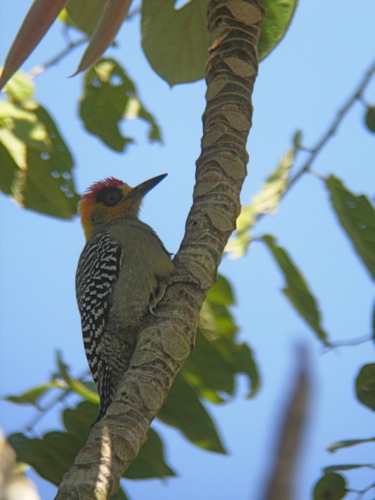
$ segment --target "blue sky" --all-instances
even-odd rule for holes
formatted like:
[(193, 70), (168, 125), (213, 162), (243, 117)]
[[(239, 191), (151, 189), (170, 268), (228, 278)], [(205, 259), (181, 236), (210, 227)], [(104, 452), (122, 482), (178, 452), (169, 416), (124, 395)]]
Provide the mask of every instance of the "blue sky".
[[(362, 365), (373, 361), (374, 352), (371, 343), (326, 353), (305, 323), (297, 316), (280, 291), (284, 281), (265, 247), (255, 243), (246, 257), (237, 261), (225, 258), (219, 271), (231, 280), (238, 298), (234, 313), (241, 330), (241, 340), (248, 341), (255, 352), (262, 378), (262, 388), (254, 400), (245, 400), (245, 382), (240, 379), (236, 400), (220, 407), (209, 406), (230, 456), (221, 456), (199, 450), (181, 438), (178, 432), (156, 422), (155, 426), (164, 438), (168, 462), (178, 471), (181, 477), (167, 481), (128, 482), (125, 486), (132, 499), (185, 500), (190, 498), (256, 500), (264, 482), (282, 411), (292, 385), (296, 366), (294, 343), (303, 341), (309, 348), (313, 385), (311, 411), (298, 468), (297, 499), (309, 499), (309, 493), (323, 466), (338, 463), (373, 463), (374, 445), (363, 445), (331, 454), (324, 449), (335, 440), (373, 437), (374, 415), (355, 400), (353, 380)], [(156, 230), (170, 252), (177, 252), (191, 203), (195, 161), (199, 153), (205, 87), (203, 82), (172, 88), (155, 76), (140, 50), (138, 18), (121, 29), (118, 48), (107, 52), (120, 60), (138, 86), (139, 94), (162, 127), (164, 146), (147, 144), (145, 125), (136, 122), (125, 125), (138, 142), (124, 155), (112, 152), (83, 131), (76, 108), (83, 76), (66, 79), (76, 68), (83, 49), (78, 50), (36, 80), (38, 100), (52, 113), (75, 158), (77, 187), (81, 192), (96, 180), (113, 175), (133, 185), (166, 171), (169, 175), (146, 199), (140, 216)], [(250, 157), (249, 173), (241, 196), (246, 204), (286, 152), (296, 129), (303, 129), (305, 145), (314, 145), (374, 58), (375, 34), (375, 3), (371, 0), (301, 0), (291, 27), (281, 45), (261, 64), (254, 95), (254, 123), (248, 145)], [(0, 394), (18, 393), (46, 381), (54, 370), (54, 351), (59, 348), (74, 374), (80, 374), (86, 367), (74, 290), (75, 267), (84, 242), (79, 220), (64, 222), (25, 211), (0, 194), (1, 253), (0, 258)], [(373, 292), (372, 283), (329, 207), (329, 198), (321, 181), (312, 176), (305, 177), (289, 192), (276, 216), (263, 220), (255, 232), (274, 234), (282, 246), (289, 250), (319, 300), (325, 327), (333, 340), (351, 339), (369, 334)], [(375, 138), (362, 127), (363, 109), (358, 103), (312, 168), (323, 175), (334, 173), (355, 193), (364, 193), (373, 199)], [(0, 61), (4, 61), (5, 54), (31, 2), (0, 0)], [(50, 58), (64, 46), (57, 23), (23, 67), (26, 71)], [(7, 433), (20, 430), (30, 420), (34, 410), (1, 402), (0, 424)], [(373, 482), (373, 472), (363, 469), (349, 473), (351, 487), (364, 487)], [(40, 479), (36, 480), (43, 499), (51, 498), (55, 489)], [(57, 415), (42, 420), (40, 431), (55, 428)], [(375, 81), (366, 91), (366, 99), (375, 103)]]

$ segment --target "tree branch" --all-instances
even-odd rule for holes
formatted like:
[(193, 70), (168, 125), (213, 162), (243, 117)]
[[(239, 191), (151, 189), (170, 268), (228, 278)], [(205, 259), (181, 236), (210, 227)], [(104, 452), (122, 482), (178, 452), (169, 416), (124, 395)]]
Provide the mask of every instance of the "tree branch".
[(206, 107), (203, 118), (202, 152), (197, 162), (193, 204), (187, 220), (185, 237), (175, 258), (176, 273), (155, 313), (156, 318), (149, 315), (141, 326), (136, 348), (129, 368), (118, 387), (114, 400), (104, 418), (92, 429), (87, 443), (79, 453), (73, 466), (65, 476), (56, 499), (105, 499), (116, 491), (123, 473), (137, 455), (147, 436), (149, 425), (162, 406), (174, 379), (192, 349), (200, 310), (209, 287), (215, 282), (217, 270), (227, 241), (235, 226), (240, 207), (239, 195), (246, 172), (247, 155), (246, 144), (252, 117), (251, 95), (258, 69), (257, 46), (264, 14), (260, 0), (211, 0), (208, 7), (208, 27), (210, 44), (206, 75), (207, 86)]
[(352, 107), (357, 101), (363, 100), (363, 93), (375, 73), (375, 62), (373, 61), (360, 82), (358, 86), (353, 93), (339, 110), (326, 131), (318, 141), (314, 147), (310, 149), (301, 148), (299, 149), (307, 151), (310, 153), (308, 159), (296, 173), (290, 181), (286, 191), (290, 189), (302, 175), (309, 171), (313, 163), (318, 155), (323, 149), (329, 140), (334, 136), (346, 115)]

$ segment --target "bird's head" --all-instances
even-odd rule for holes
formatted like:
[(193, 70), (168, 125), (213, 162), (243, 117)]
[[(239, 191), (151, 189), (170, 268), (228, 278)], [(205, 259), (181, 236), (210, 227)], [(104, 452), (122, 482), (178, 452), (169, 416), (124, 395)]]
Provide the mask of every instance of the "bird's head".
[(131, 219), (137, 218), (143, 197), (153, 188), (166, 177), (167, 174), (163, 174), (146, 181), (133, 188), (122, 181), (111, 177), (93, 184), (82, 197), (79, 207), (80, 216), (86, 239), (88, 239), (94, 231), (103, 227), (113, 221), (124, 218)]

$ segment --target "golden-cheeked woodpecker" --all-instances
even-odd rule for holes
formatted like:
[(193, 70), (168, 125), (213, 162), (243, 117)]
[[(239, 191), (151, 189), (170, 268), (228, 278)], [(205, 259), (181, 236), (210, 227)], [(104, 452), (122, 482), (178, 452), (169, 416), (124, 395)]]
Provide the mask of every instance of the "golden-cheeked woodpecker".
[(100, 400), (100, 408), (97, 421), (103, 417), (113, 399), (117, 385), (123, 373), (128, 369), (140, 323), (143, 317), (148, 310), (159, 281), (173, 272), (174, 267), (169, 254), (160, 239), (151, 227), (139, 220), (138, 215), (143, 197), (162, 180), (167, 176), (164, 174), (148, 180), (133, 188), (119, 180), (112, 178), (93, 184), (83, 196), (79, 208), (82, 224), (87, 241), (79, 260), (76, 276), (76, 292), (78, 305), (81, 316), (82, 332), (85, 350), (91, 372), (98, 389)]

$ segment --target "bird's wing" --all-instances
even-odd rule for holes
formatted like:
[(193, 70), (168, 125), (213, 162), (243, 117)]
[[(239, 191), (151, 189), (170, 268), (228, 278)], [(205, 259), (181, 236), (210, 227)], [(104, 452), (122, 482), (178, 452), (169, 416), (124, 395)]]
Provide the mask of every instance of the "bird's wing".
[(100, 341), (105, 329), (110, 309), (110, 300), (113, 286), (119, 275), (122, 262), (122, 251), (120, 246), (109, 238), (107, 233), (103, 232), (88, 241), (80, 257), (76, 279), (76, 292), (78, 305), (81, 316), (82, 332), (85, 350), (94, 381), (98, 385), (102, 361), (100, 357)]

